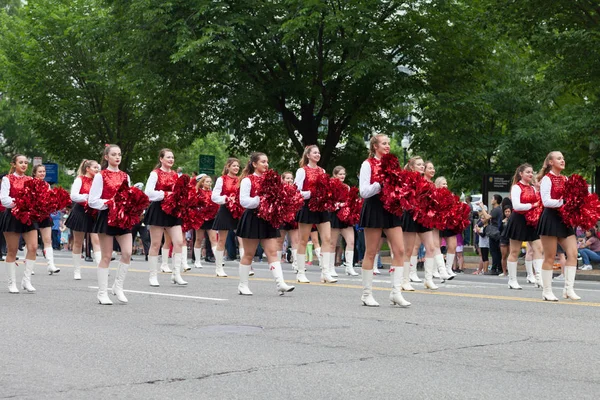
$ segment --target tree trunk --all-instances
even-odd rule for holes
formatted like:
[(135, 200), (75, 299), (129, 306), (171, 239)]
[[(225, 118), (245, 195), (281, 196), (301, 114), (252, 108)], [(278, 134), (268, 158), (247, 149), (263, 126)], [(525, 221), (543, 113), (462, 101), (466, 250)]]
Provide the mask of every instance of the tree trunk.
[(595, 193), (599, 195), (600, 197), (600, 166), (597, 165), (595, 168), (594, 181), (595, 189)]

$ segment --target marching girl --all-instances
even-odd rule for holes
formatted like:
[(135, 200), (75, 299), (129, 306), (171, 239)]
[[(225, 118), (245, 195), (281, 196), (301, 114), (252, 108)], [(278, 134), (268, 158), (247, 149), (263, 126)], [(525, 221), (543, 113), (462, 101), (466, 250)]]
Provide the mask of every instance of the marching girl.
[[(506, 230), (506, 235), (510, 240), (510, 252), (507, 260), (508, 280), (508, 285), (509, 289), (522, 289), (517, 281), (517, 266), (518, 256), (521, 250), (522, 242), (528, 242), (533, 258), (534, 269), (538, 271), (543, 263), (542, 244), (537, 233), (537, 227), (526, 224), (526, 216), (529, 211), (536, 208), (540, 205), (536, 197), (536, 193), (532, 184), (534, 176), (532, 165), (524, 163), (517, 168), (513, 178), (513, 183), (511, 189), (511, 196), (513, 211), (509, 218)], [(528, 266), (527, 275), (527, 282), (536, 284), (536, 280), (531, 270), (531, 266)]]
[(129, 175), (119, 169), (121, 158), (121, 150), (118, 145), (111, 144), (106, 146), (102, 154), (101, 166), (102, 170), (94, 176), (88, 199), (88, 205), (92, 208), (99, 210), (97, 218), (92, 231), (99, 235), (101, 254), (101, 260), (97, 268), (98, 286), (97, 301), (102, 305), (113, 305), (108, 295), (108, 270), (113, 250), (113, 240), (116, 239), (121, 249), (121, 255), (112, 291), (120, 302), (127, 303), (128, 301), (123, 291), (123, 284), (130, 264), (132, 249), (132, 236), (130, 230), (115, 227), (108, 225), (108, 207), (106, 203), (112, 199), (125, 179), (129, 182)]
[[(450, 280), (456, 275), (450, 275), (442, 271), (444, 268), (444, 260), (440, 250), (439, 231), (433, 227), (432, 229), (434, 241), (434, 261), (433, 278), (441, 278), (442, 281), (446, 280)], [(430, 161), (426, 161), (423, 176), (431, 185), (435, 186), (433, 179), (435, 175), (435, 169), (433, 163)], [(417, 253), (418, 251), (417, 240), (415, 246)], [(441, 274), (445, 274), (442, 276)]]
[(74, 204), (65, 225), (70, 229), (73, 234), (73, 242), (72, 261), (74, 269), (74, 280), (81, 280), (81, 254), (84, 237), (89, 232), (91, 240), (95, 262), (99, 264), (101, 257), (101, 253), (99, 239), (97, 234), (91, 233), (95, 222), (93, 216), (85, 211), (85, 206), (88, 202), (89, 194), (94, 176), (99, 172), (100, 168), (99, 164), (94, 160), (89, 160), (85, 159), (80, 165), (78, 171), (78, 175), (75, 179), (71, 188), (70, 197)]
[[(435, 235), (435, 229), (434, 232), (434, 240), (436, 243), (436, 249), (439, 249), (440, 238), (444, 238), (446, 242), (446, 257), (445, 264), (441, 264), (440, 270), (445, 267), (446, 273), (450, 280), (456, 276), (452, 269), (456, 253), (457, 241), (457, 234), (461, 232), (455, 232), (447, 229), (442, 231), (438, 231), (440, 235)], [(446, 178), (442, 176), (437, 178), (435, 181), (436, 188), (448, 188), (448, 186)], [(443, 260), (443, 256), (440, 252), (441, 260)], [(438, 257), (437, 252), (435, 257)]]
[(0, 201), (5, 208), (2, 226), (2, 231), (4, 235), (7, 247), (7, 253), (5, 259), (8, 277), (8, 285), (9, 293), (14, 294), (19, 293), (16, 281), (16, 256), (21, 235), (25, 241), (27, 250), (25, 265), (24, 275), (21, 282), (21, 288), (30, 293), (37, 291), (31, 284), (31, 277), (36, 258), (36, 251), (38, 243), (37, 231), (33, 223), (29, 225), (25, 225), (12, 215), (11, 209), (15, 206), (14, 200), (21, 196), (24, 188), (24, 183), (32, 178), (25, 175), (29, 163), (27, 158), (23, 155), (17, 154), (11, 158), (11, 166), (8, 174), (2, 178), (0, 190)]
[[(217, 254), (214, 250), (217, 245), (217, 231), (212, 229), (216, 218), (210, 218), (209, 220), (205, 221), (201, 227), (196, 232), (196, 239), (194, 245), (194, 249), (200, 249), (205, 236), (205, 231), (208, 235), (210, 243), (206, 244), (212, 247), (215, 254), (216, 274), (217, 277), (228, 277), (223, 268), (223, 252), (220, 253), (221, 259), (217, 258)], [(210, 176), (206, 175), (197, 181), (197, 186), (198, 196), (204, 196), (208, 202), (212, 202), (212, 193), (211, 188), (212, 184), (212, 180)]]
[(553, 266), (557, 245), (559, 243), (566, 253), (567, 262), (564, 269), (565, 281), (565, 286), (563, 290), (563, 297), (578, 301), (580, 297), (574, 292), (574, 282), (576, 273), (577, 257), (577, 245), (573, 228), (566, 225), (557, 211), (563, 204), (564, 186), (567, 178), (561, 174), (565, 167), (565, 160), (561, 152), (553, 151), (548, 154), (538, 175), (540, 182), (540, 193), (544, 209), (538, 223), (537, 232), (540, 237), (544, 255), (544, 260), (542, 266), (542, 277), (543, 291), (542, 298), (547, 301), (558, 301), (552, 291)]
[[(432, 229), (424, 226), (414, 220), (411, 211), (405, 211), (402, 217), (402, 227), (404, 239), (404, 248), (413, 250), (415, 241), (418, 235), (426, 250), (424, 266), (425, 272), (424, 288), (432, 290), (437, 290), (438, 288), (433, 281), (435, 265), (434, 254), (435, 256), (435, 247)], [(416, 156), (411, 158), (405, 168), (409, 170), (418, 172), (424, 175), (425, 171), (425, 163), (421, 157)], [(404, 272), (404, 279), (402, 285), (403, 290), (410, 291), (415, 291), (410, 284), (409, 272)], [(410, 258), (406, 257), (404, 268), (405, 271), (410, 268)]]
[[(50, 216), (42, 221), (35, 222), (34, 224), (39, 229), (42, 240), (44, 253), (47, 263), (47, 270), (50, 275), (60, 272), (60, 268), (55, 267), (52, 243), (52, 230), (53, 222)], [(44, 180), (46, 173), (45, 165), (39, 164), (34, 166), (32, 172), (32, 177), (35, 179)], [(48, 183), (48, 190), (50, 190), (50, 186)]]
[[(294, 270), (297, 270), (297, 262), (296, 264), (297, 254), (298, 232), (297, 225), (293, 220), (292, 223), (287, 223), (283, 224), (280, 228), (280, 238), (278, 246), (279, 250), (277, 253), (278, 258), (281, 259), (282, 254), (283, 244), (285, 240), (286, 235), (289, 235), (289, 239), (291, 244), (292, 250), (292, 265)], [(285, 184), (292, 185), (294, 184), (294, 175), (290, 172), (284, 172), (281, 176), (282, 180)]]
[(181, 277), (183, 236), (181, 219), (166, 213), (162, 210), (162, 202), (173, 190), (178, 177), (177, 173), (172, 170), (174, 162), (174, 153), (169, 149), (165, 148), (160, 150), (158, 163), (150, 174), (145, 187), (145, 192), (151, 203), (146, 213), (144, 221), (149, 228), (151, 242), (148, 256), (149, 268), (149, 280), (150, 286), (159, 287), (158, 277), (158, 255), (164, 233), (169, 234), (173, 247), (173, 266), (171, 278), (172, 283), (180, 285), (188, 285)]
[[(331, 235), (331, 245), (334, 249), (339, 236), (341, 234), (346, 243), (345, 260), (345, 274), (352, 276), (358, 276), (359, 274), (353, 269), (354, 249), (354, 228), (351, 226), (339, 220), (336, 211), (330, 213)], [(340, 166), (336, 166), (333, 170), (332, 176), (342, 182), (344, 182), (346, 175), (346, 171), (344, 167)], [(345, 184), (349, 192), (350, 187)]]
[[(226, 239), (230, 230), (234, 230), (237, 228), (238, 220), (234, 219), (226, 204), (227, 201), (230, 196), (236, 194), (239, 184), (238, 174), (240, 169), (240, 161), (236, 158), (229, 158), (223, 168), (222, 175), (217, 179), (210, 199), (215, 203), (220, 205), (219, 209), (213, 223), (212, 230), (218, 233), (218, 239), (216, 246), (213, 250), (215, 256), (216, 272), (216, 276), (221, 277), (228, 277), (223, 268), (223, 262)], [(201, 249), (198, 243), (198, 235), (194, 249), (196, 263), (200, 264)], [(243, 247), (240, 245), (241, 257), (243, 256)], [(229, 259), (235, 259), (235, 255), (229, 255)]]
[(338, 280), (331, 276), (331, 269), (334, 262), (334, 250), (331, 245), (331, 226), (329, 220), (329, 216), (327, 212), (314, 212), (309, 209), (309, 201), (311, 198), (311, 189), (320, 173), (326, 172), (316, 164), (321, 158), (319, 148), (315, 145), (310, 145), (305, 147), (302, 157), (299, 163), (301, 167), (297, 170), (294, 182), (305, 200), (302, 209), (296, 214), (296, 220), (298, 223), (298, 250), (297, 254), (298, 262), (298, 268), (297, 281), (300, 283), (310, 283), (306, 276), (306, 255), (305, 257), (306, 247), (311, 231), (312, 225), (315, 224), (322, 242), (321, 265), (321, 282), (326, 283), (334, 283)]
[(294, 291), (295, 287), (287, 285), (284, 280), (280, 261), (277, 257), (277, 251), (279, 231), (266, 221), (258, 217), (257, 212), (261, 200), (257, 193), (262, 174), (268, 170), (268, 157), (263, 153), (257, 152), (251, 154), (249, 161), (242, 173), (240, 185), (240, 203), (245, 210), (239, 222), (237, 229), (238, 236), (243, 239), (244, 253), (239, 265), (239, 280), (238, 291), (240, 295), (253, 295), (248, 286), (249, 274), (253, 257), (260, 242), (267, 257), (271, 272), (276, 282), (277, 290), (281, 296), (286, 292)]
[(364, 199), (359, 225), (364, 228), (365, 246), (365, 252), (363, 260), (362, 276), (363, 290), (361, 300), (364, 306), (373, 307), (378, 307), (379, 305), (372, 296), (373, 264), (375, 256), (379, 250), (382, 231), (386, 235), (391, 250), (392, 260), (390, 270), (392, 281), (392, 288), (389, 298), (392, 305), (398, 305), (404, 307), (410, 306), (410, 302), (406, 301), (401, 294), (401, 286), (403, 275), (404, 244), (401, 218), (396, 216), (384, 209), (379, 194), (381, 190), (381, 185), (378, 180), (381, 167), (381, 157), (390, 152), (390, 142), (388, 136), (381, 133), (370, 138), (370, 146), (369, 157), (362, 163), (359, 178), (359, 186), (360, 194)]

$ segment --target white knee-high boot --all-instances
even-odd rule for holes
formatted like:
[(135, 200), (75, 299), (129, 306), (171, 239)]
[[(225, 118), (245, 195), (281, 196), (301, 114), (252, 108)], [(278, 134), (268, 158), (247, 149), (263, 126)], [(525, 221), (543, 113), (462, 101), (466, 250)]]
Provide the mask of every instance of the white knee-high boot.
[(248, 286), (249, 278), (249, 273), (251, 266), (249, 265), (242, 265), (240, 262), (239, 267), (239, 279), (238, 292), (240, 295), (244, 295), (251, 296), (252, 294)]
[(337, 279), (333, 278), (330, 274), (329, 269), (330, 261), (331, 263), (330, 258), (333, 254), (334, 253), (324, 252), (326, 253), (322, 253), (321, 274), (321, 282), (324, 283), (336, 283)]
[(306, 276), (306, 268), (305, 263), (306, 255), (304, 254), (297, 254), (296, 258), (297, 260), (297, 264), (298, 272), (296, 278), (298, 283), (310, 283), (310, 282)]
[(19, 292), (16, 281), (16, 263), (14, 262), (4, 262), (6, 268), (8, 280), (8, 287), (9, 293), (14, 294), (18, 294)]
[(543, 288), (542, 273), (542, 269), (543, 259), (534, 259), (533, 262), (533, 266), (535, 274), (536, 283), (538, 287)]
[(292, 269), (296, 272), (298, 271), (297, 258), (297, 249), (292, 249)]
[(457, 276), (456, 275), (452, 269), (454, 264), (455, 254), (449, 253), (447, 253), (446, 256), (446, 270), (449, 276), (453, 277)]
[(558, 301), (558, 298), (553, 294), (552, 289), (552, 284), (553, 270), (542, 270), (541, 275), (543, 286), (543, 291), (542, 296), (543, 300), (548, 301)]
[(362, 269), (362, 278), (363, 290), (361, 298), (362, 304), (369, 307), (379, 307), (379, 303), (376, 302), (372, 295), (372, 291), (373, 271), (364, 269)]
[(74, 280), (81, 280), (81, 254), (78, 254), (72, 253), (72, 263), (74, 270)]
[(434, 259), (432, 258), (425, 258), (424, 266), (425, 272), (425, 278), (424, 287), (427, 289), (433, 290), (437, 290), (438, 289), (437, 285), (434, 284), (433, 279), (433, 272), (435, 268), (434, 263)]
[(533, 268), (533, 261), (531, 260), (525, 260), (525, 264), (527, 276), (526, 281), (531, 284), (536, 284), (536, 280), (535, 275)]
[(339, 277), (335, 269), (335, 260), (336, 256), (335, 252), (331, 252), (330, 255), (328, 267), (328, 270), (331, 276), (335, 278)]
[(93, 255), (94, 261), (97, 267), (100, 264), (102, 257), (101, 251), (96, 252), (95, 250), (93, 253)]
[(284, 280), (281, 265), (282, 264), (278, 261), (270, 264), (270, 269), (274, 278), (275, 278), (277, 290), (281, 296), (285, 293), (293, 291), (296, 288), (293, 286), (287, 285)]
[(389, 298), (391, 305), (397, 305), (403, 307), (407, 307), (412, 304), (404, 299), (401, 292), (401, 288), (402, 282), (404, 278), (403, 267), (397, 267), (391, 266), (390, 269), (392, 288)]
[(191, 268), (188, 264), (188, 249), (187, 245), (183, 245), (185, 246), (182, 246), (182, 251), (181, 268), (181, 272), (185, 272), (191, 270)]
[(565, 285), (563, 291), (563, 298), (568, 299), (575, 300), (579, 300), (582, 298), (576, 294), (574, 290), (574, 283), (577, 269), (576, 266), (565, 266), (564, 270), (565, 278)]
[(47, 247), (49, 248), (44, 248), (44, 251), (47, 263), (47, 270), (50, 276), (51, 275), (60, 272), (60, 268), (55, 267), (53, 249), (52, 247)]
[(447, 271), (446, 268), (444, 257), (442, 254), (439, 254), (434, 256), (434, 262), (436, 266), (436, 270), (437, 270), (442, 280), (451, 280), (455, 277), (454, 276), (450, 276)]
[(97, 271), (98, 286), (97, 299), (99, 304), (104, 305), (111, 305), (113, 304), (108, 295), (108, 268), (99, 268), (98, 266)]
[(215, 272), (217, 277), (225, 277), (229, 276), (225, 273), (223, 266), (224, 251), (214, 250), (215, 259), (215, 263), (216, 267)]
[(149, 282), (150, 286), (154, 287), (158, 287), (160, 286), (158, 280), (157, 275), (158, 277), (158, 256), (148, 256), (149, 272)]
[(193, 252), (194, 250), (194, 255), (195, 259), (194, 266), (196, 268), (203, 268), (201, 261), (201, 248), (198, 248), (194, 247)]
[(517, 277), (517, 267), (518, 263), (516, 262), (509, 262), (511, 261), (507, 262), (507, 268), (509, 277), (508, 282), (508, 288), (511, 289), (515, 289), (520, 290), (523, 288), (518, 284)]
[(164, 248), (163, 246), (161, 254), (161, 266), (160, 268), (163, 273), (172, 273), (172, 271), (169, 267), (169, 248)]
[(175, 253), (177, 254), (173, 254), (173, 271), (171, 277), (171, 279), (172, 283), (180, 285), (186, 285), (189, 283), (185, 281), (184, 281), (181, 276), (182, 265), (183, 263), (182, 258), (183, 258), (181, 253)]
[(345, 273), (350, 276), (356, 276), (360, 275), (354, 270), (354, 262), (353, 264), (354, 258), (354, 251), (345, 251)]
[(36, 289), (32, 286), (31, 281), (31, 277), (35, 260), (31, 260), (27, 259), (25, 261), (25, 266), (24, 275), (21, 283), (22, 289), (27, 291), (31, 293), (36, 291)]
[[(417, 269), (418, 257), (416, 256), (412, 256), (410, 257), (409, 270), (409, 276), (410, 282), (415, 282), (419, 283), (422, 282), (417, 273)], [(404, 268), (406, 268), (406, 264), (405, 262)]]
[(378, 275), (381, 274), (381, 273), (378, 267), (379, 254), (376, 254), (374, 258), (373, 265), (373, 273), (374, 275)]
[(403, 276), (401, 285), (401, 289), (405, 291), (415, 291), (414, 286), (413, 288), (410, 282), (411, 282), (410, 273), (411, 275), (411, 267), (410, 262), (404, 262), (404, 267), (402, 268), (403, 274), (402, 273)]
[(116, 275), (115, 280), (112, 287), (112, 291), (113, 293), (121, 303), (128, 303), (128, 300), (124, 294), (123, 288), (125, 279), (130, 265), (119, 262)]

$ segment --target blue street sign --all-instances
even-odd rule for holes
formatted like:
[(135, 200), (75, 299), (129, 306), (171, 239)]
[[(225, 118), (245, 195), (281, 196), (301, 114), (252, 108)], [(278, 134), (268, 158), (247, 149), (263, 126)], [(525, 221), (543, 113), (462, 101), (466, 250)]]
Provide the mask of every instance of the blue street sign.
[(44, 179), (47, 183), (54, 184), (58, 182), (59, 167), (57, 163), (45, 163), (43, 164), (45, 167), (46, 171), (46, 175)]

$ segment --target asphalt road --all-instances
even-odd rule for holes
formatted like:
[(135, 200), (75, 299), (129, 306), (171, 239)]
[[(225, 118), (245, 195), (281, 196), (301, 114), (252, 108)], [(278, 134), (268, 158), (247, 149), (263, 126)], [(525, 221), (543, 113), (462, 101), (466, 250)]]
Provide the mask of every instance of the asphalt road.
[[(40, 260), (32, 281), (38, 292), (32, 294), (9, 295), (4, 272), (0, 294), (1, 331), (0, 358), (3, 370), (0, 376), (0, 398), (37, 399), (96, 399), (112, 397), (134, 399), (405, 399), (484, 399), (597, 398), (600, 391), (599, 342), (600, 282), (576, 282), (576, 289), (583, 301), (541, 302), (541, 291), (520, 280), (523, 291), (507, 290), (505, 278), (461, 275), (434, 292), (419, 290), (404, 295), (413, 305), (406, 309), (388, 306), (389, 282), (388, 272), (375, 278), (374, 295), (382, 307), (372, 308), (360, 306), (360, 277), (341, 277), (338, 285), (298, 284), (294, 292), (279, 297), (266, 264), (255, 264), (256, 276), (249, 281), (254, 297), (237, 295), (237, 263), (226, 263), (227, 278), (214, 278), (214, 264), (185, 273), (188, 287), (173, 286), (166, 274), (159, 275), (160, 288), (149, 287), (145, 265), (138, 255), (125, 282), (128, 305), (99, 306), (96, 302), (96, 275), (91, 263), (84, 263), (83, 280), (73, 281), (69, 253), (58, 252), (56, 263), (64, 269), (54, 277), (45, 274), (44, 260)], [(285, 280), (295, 280), (289, 264), (284, 265)], [(319, 278), (315, 267), (307, 275), (315, 283)], [(555, 283), (555, 294), (559, 296), (562, 283)]]

